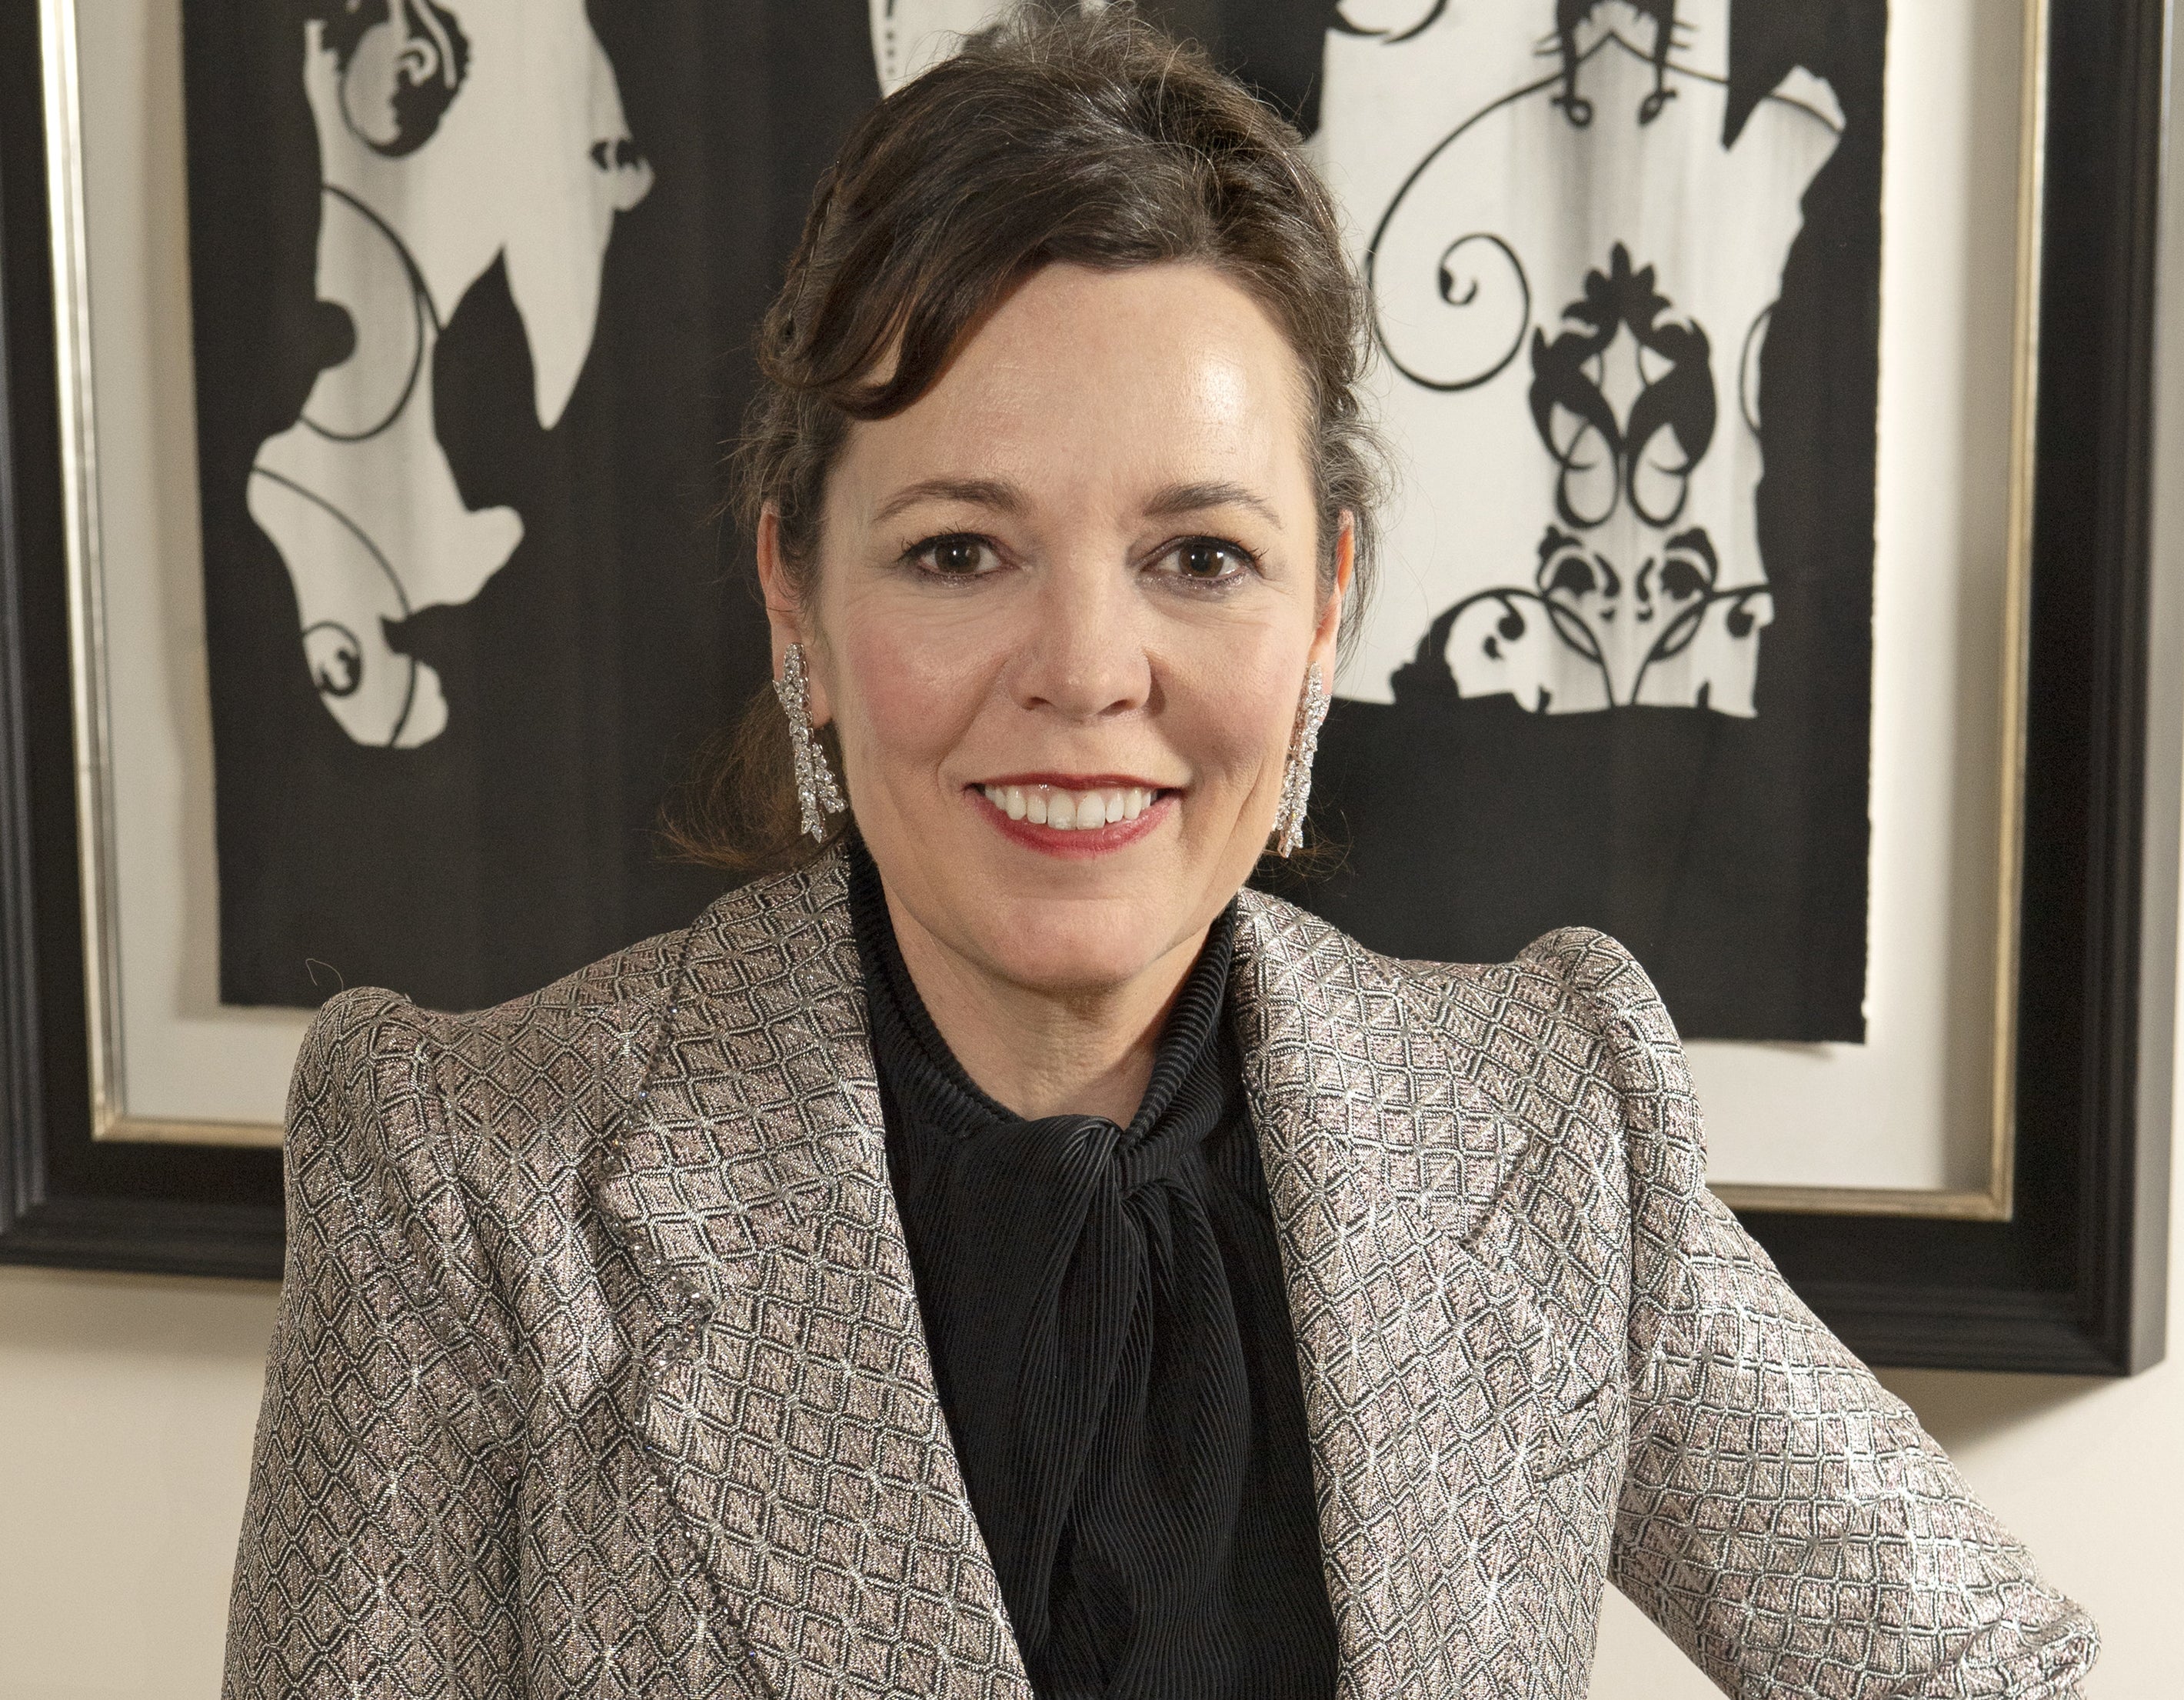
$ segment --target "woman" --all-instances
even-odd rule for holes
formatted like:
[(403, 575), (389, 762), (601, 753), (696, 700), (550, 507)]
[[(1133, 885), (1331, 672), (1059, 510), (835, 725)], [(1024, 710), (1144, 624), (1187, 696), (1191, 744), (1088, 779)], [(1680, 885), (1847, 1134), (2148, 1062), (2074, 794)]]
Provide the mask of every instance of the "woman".
[(1373, 463), (1357, 410), (1361, 311), (1329, 203), (1276, 120), (1200, 59), (1115, 15), (1013, 25), (896, 93), (852, 137), (822, 192), (760, 345), (768, 382), (744, 457), (782, 701), (725, 787), (727, 853), (793, 860), (697, 920), (501, 1010), (444, 1017), (372, 990), (330, 1002), (300, 1060), (287, 1140), (292, 1251), (235, 1593), (227, 1695), (1580, 1696), (1604, 1582), (1622, 1586), (1724, 1686), (1752, 1695), (2065, 1695), (2092, 1662), (2094, 1631), (1965, 1490), (1915, 1422), (1807, 1312), (1705, 1186), (1700, 1121), (1674, 1028), (1640, 968), (1610, 939), (1574, 930), (1493, 968), (1392, 962), (1244, 884), (1267, 845), (1295, 846), (1341, 620), (1368, 572)]

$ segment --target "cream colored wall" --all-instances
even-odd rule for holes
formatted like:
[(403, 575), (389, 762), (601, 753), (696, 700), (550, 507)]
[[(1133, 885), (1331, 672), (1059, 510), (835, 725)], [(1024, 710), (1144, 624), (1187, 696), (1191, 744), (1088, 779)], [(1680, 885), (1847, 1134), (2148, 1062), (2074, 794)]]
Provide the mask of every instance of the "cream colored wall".
[(8, 1700), (210, 1700), (217, 1694), (226, 1591), (276, 1290), (268, 1285), (0, 1268), (0, 1696)]

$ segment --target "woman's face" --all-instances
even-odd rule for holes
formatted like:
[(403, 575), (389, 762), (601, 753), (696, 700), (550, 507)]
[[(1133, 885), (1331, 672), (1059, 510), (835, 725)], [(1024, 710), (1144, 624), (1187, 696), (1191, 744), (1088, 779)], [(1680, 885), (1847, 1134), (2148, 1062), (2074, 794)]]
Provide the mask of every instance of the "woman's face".
[(1268, 841), (1308, 665), (1332, 677), (1339, 597), (1318, 594), (1315, 505), (1297, 360), (1274, 322), (1247, 294), (1212, 269), (1175, 263), (1111, 273), (1053, 265), (1034, 274), (983, 323), (930, 393), (895, 418), (855, 425), (827, 485), (812, 606), (784, 611), (771, 532), (760, 541), (779, 643), (800, 638), (810, 647), (814, 718), (838, 726), (851, 808), (895, 905), (935, 941), (975, 968), (1030, 990), (1095, 995), (1158, 967), (1195, 941), (1243, 883)]

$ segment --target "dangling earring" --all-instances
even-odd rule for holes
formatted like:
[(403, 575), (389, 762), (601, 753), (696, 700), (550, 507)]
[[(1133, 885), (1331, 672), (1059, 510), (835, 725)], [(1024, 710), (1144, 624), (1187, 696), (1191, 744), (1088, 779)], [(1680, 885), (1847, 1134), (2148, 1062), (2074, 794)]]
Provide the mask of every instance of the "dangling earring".
[(810, 719), (808, 677), (801, 644), (788, 644), (784, 649), (782, 676), (773, 686), (786, 716), (793, 744), (795, 784), (801, 812), (801, 829), (816, 841), (824, 841), (827, 816), (843, 811), (847, 805)]
[(1330, 704), (1318, 664), (1309, 667), (1295, 721), (1276, 821), (1277, 852), (1284, 858), (1290, 856), (1301, 842), (1319, 734)]

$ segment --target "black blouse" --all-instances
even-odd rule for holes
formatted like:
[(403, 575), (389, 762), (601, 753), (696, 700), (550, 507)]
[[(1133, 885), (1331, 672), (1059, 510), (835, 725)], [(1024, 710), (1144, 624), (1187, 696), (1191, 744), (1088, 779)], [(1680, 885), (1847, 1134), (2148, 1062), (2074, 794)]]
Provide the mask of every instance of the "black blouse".
[(930, 1021), (898, 950), (876, 868), (854, 844), (851, 895), (884, 1112), (889, 1157), (944, 1410), (1033, 1685), (1042, 1700), (1328, 1700), (1336, 1684), (1336, 1639), (1323, 1579), (1300, 1383), (1274, 1228), (1242, 1088), (1240, 1057), (1223, 1017), (1234, 911), (1217, 922), (1167, 1022), (1145, 1096), (1128, 1128), (1089, 1115), (1022, 1120), (972, 1084)]

